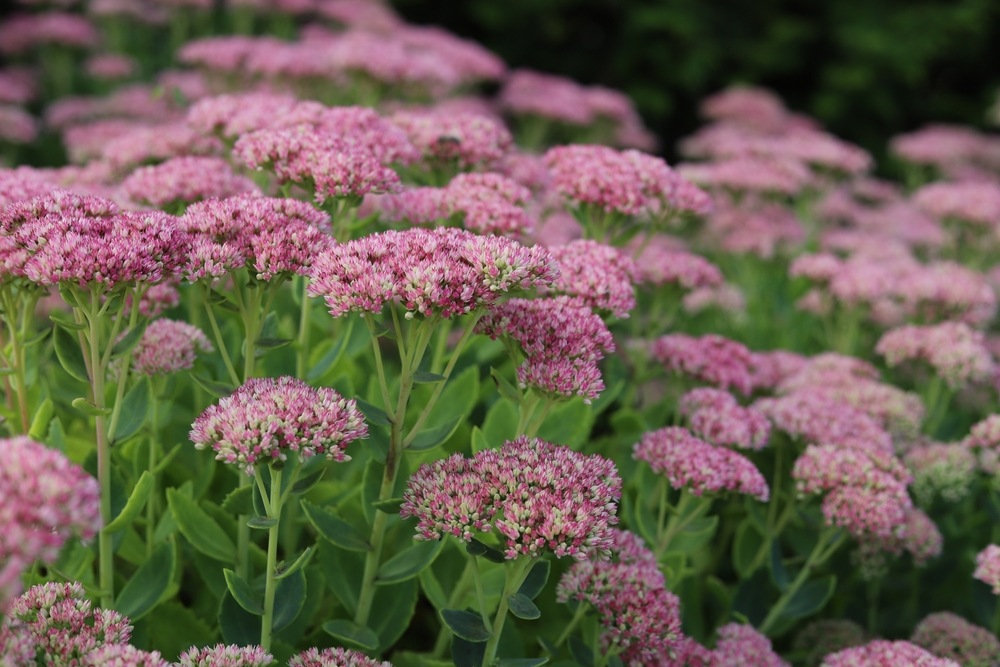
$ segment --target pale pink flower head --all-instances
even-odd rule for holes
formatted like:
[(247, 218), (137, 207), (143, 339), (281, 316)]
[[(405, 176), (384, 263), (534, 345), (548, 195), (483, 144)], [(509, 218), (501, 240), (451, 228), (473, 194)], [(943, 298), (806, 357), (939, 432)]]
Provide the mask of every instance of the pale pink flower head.
[(96, 157), (108, 162), (115, 170), (123, 172), (142, 165), (163, 161), (175, 157), (199, 155), (213, 155), (219, 153), (222, 147), (217, 139), (200, 135), (180, 121), (170, 120), (165, 122), (136, 125), (109, 139), (99, 147)]
[(748, 155), (730, 158), (710, 163), (685, 163), (677, 166), (677, 172), (686, 179), (713, 192), (717, 190), (740, 193), (755, 193), (770, 196), (796, 196), (813, 184), (814, 178), (807, 166), (800, 161), (786, 158), (761, 157)]
[(513, 140), (509, 131), (500, 121), (485, 115), (474, 113), (447, 113), (431, 110), (415, 111), (399, 111), (390, 116), (389, 120), (405, 132), (414, 146), (420, 151), (426, 164), (433, 166), (439, 164), (455, 164), (461, 170), (480, 165), (491, 165), (499, 161), (512, 148)]
[(242, 646), (218, 644), (213, 646), (200, 648), (192, 647), (180, 655), (176, 667), (266, 667), (275, 663), (274, 657), (260, 646)]
[(593, 240), (576, 240), (562, 246), (550, 246), (549, 250), (559, 266), (560, 275), (548, 292), (569, 296), (580, 303), (603, 315), (626, 319), (636, 303), (634, 284), (638, 279), (639, 272), (634, 261), (619, 249)]
[(20, 107), (0, 104), (0, 142), (15, 144), (29, 144), (37, 138), (38, 132), (38, 122), (32, 115)]
[(943, 611), (930, 614), (920, 621), (913, 631), (910, 641), (939, 657), (950, 659), (966, 667), (989, 667), (1000, 662), (1000, 640), (990, 631), (972, 623), (952, 612)]
[(111, 81), (125, 79), (133, 75), (136, 70), (137, 63), (131, 58), (122, 54), (107, 53), (91, 56), (84, 64), (84, 69), (90, 77), (100, 80)]
[(284, 94), (261, 91), (244, 92), (224, 94), (200, 99), (187, 110), (186, 121), (189, 126), (202, 134), (209, 135), (215, 134), (228, 140), (234, 140), (240, 136), (252, 131), (271, 127), (282, 122), (301, 102), (293, 96)]
[(784, 660), (774, 651), (770, 639), (751, 626), (745, 624), (731, 623), (718, 628), (718, 639), (713, 655), (716, 665), (739, 665), (749, 667), (789, 667), (789, 663)]
[(815, 442), (843, 447), (864, 449), (884, 453), (893, 453), (892, 436), (871, 416), (843, 401), (839, 400), (820, 390), (803, 389), (777, 398), (762, 398), (753, 403), (752, 407), (766, 414), (777, 429), (802, 442)]
[(826, 656), (819, 667), (959, 667), (959, 663), (946, 658), (940, 658), (918, 646), (907, 641), (892, 641), (879, 639), (864, 645), (845, 649)]
[(652, 344), (651, 351), (654, 358), (668, 370), (701, 382), (725, 389), (732, 388), (743, 394), (749, 394), (752, 388), (749, 370), (752, 355), (747, 347), (733, 340), (711, 333), (700, 337), (694, 337), (683, 334), (669, 334), (655, 340)]
[(613, 560), (594, 558), (574, 563), (559, 581), (556, 593), (557, 601), (565, 603), (572, 599), (592, 605), (599, 615), (599, 622), (602, 627), (601, 645), (605, 647), (612, 645), (624, 649), (621, 658), (627, 665), (652, 664), (657, 660), (677, 656), (682, 638), (678, 597), (666, 589), (664, 578), (658, 567), (655, 554), (635, 535), (626, 531), (614, 530), (615, 543), (611, 548)]
[(914, 508), (906, 515), (905, 521), (896, 531), (887, 535), (875, 535), (871, 534), (860, 537), (857, 550), (851, 558), (860, 569), (862, 575), (867, 581), (885, 576), (891, 570), (887, 555), (898, 556), (906, 552), (910, 555), (915, 566), (922, 567), (930, 560), (941, 555), (943, 548), (943, 536), (934, 521), (922, 510)]
[(699, 107), (700, 114), (707, 119), (732, 123), (763, 131), (771, 131), (781, 129), (788, 121), (789, 113), (779, 96), (766, 88), (742, 85), (736, 85), (717, 92), (703, 99)]
[(332, 247), (317, 258), (310, 276), (309, 295), (324, 297), (332, 315), (338, 317), (350, 312), (380, 313), (386, 303), (397, 300), (411, 318), (417, 314), (450, 318), (496, 303), (513, 292), (550, 284), (558, 274), (555, 263), (548, 251), (539, 247), (526, 247), (510, 239), (492, 236), (481, 236), (468, 231), (451, 228), (424, 229), (415, 228), (399, 232), (392, 231), (371, 235)]
[(4, 607), (8, 598), (20, 591), (20, 574), (36, 561), (51, 563), (56, 560), (64, 543), (75, 536), (88, 540), (94, 537), (100, 528), (100, 493), (96, 480), (59, 452), (24, 436), (0, 440), (6, 459), (0, 470), (0, 494), (5, 500), (0, 506), (0, 523), (4, 528), (0, 536), (0, 610)]
[(257, 186), (249, 179), (234, 172), (226, 160), (212, 157), (176, 157), (157, 165), (142, 167), (132, 172), (121, 184), (122, 193), (132, 201), (157, 207), (177, 206), (212, 198), (224, 198), (249, 193), (259, 193)]
[(25, 666), (32, 667), (36, 664), (36, 640), (29, 630), (19, 624), (11, 623), (5, 619), (0, 625), (0, 656), (2, 656), (4, 667), (18, 667)]
[(164, 659), (158, 651), (146, 651), (138, 649), (129, 644), (107, 644), (89, 653), (82, 664), (83, 667), (171, 667), (171, 663)]
[(731, 394), (723, 390), (711, 388), (698, 388), (684, 394), (680, 401), (680, 411), (687, 417), (690, 428), (694, 434), (712, 444), (733, 447), (740, 449), (760, 449), (767, 446), (772, 425), (764, 414), (754, 409), (741, 406)]
[(936, 325), (920, 326), (908, 325), (891, 330), (882, 336), (876, 346), (876, 352), (884, 356), (889, 366), (896, 366), (906, 361), (923, 361), (952, 388), (957, 388), (987, 379), (993, 371), (994, 361), (985, 344), (984, 334), (961, 322), (946, 322)]
[(525, 359), (518, 369), (518, 380), (522, 387), (530, 387), (553, 397), (583, 396), (586, 402), (597, 397), (604, 387), (598, 363), (606, 353), (615, 349), (612, 336), (603, 320), (589, 309), (567, 296), (538, 299), (511, 299), (488, 309), (475, 330), (494, 339), (505, 338), (515, 342)]
[(792, 474), (798, 493), (803, 496), (820, 493), (825, 494), (822, 503), (822, 512), (828, 525), (842, 527), (858, 539), (869, 537), (888, 538), (899, 529), (913, 506), (906, 489), (911, 478), (901, 463), (894, 456), (870, 450), (832, 445), (809, 445), (793, 466)]
[(354, 400), (347, 400), (331, 388), (313, 388), (295, 378), (285, 376), (277, 378), (253, 378), (206, 410), (193, 422), (190, 437), (198, 450), (210, 447), (216, 451), (216, 460), (240, 466), (247, 474), (253, 474), (255, 465), (287, 460), (288, 452), (295, 452), (303, 459), (317, 455), (325, 455), (328, 460), (340, 462), (350, 460), (345, 448), (354, 440), (367, 437), (367, 425)]
[(768, 260), (778, 255), (784, 255), (800, 248), (806, 239), (806, 230), (793, 211), (779, 203), (764, 201), (757, 197), (743, 197), (738, 203), (734, 203), (721, 196), (716, 198), (718, 206), (707, 218), (701, 237), (705, 243), (730, 253), (751, 254)]
[(766, 502), (769, 497), (769, 487), (763, 476), (750, 460), (743, 455), (729, 449), (708, 444), (682, 427), (666, 427), (646, 434), (633, 448), (633, 458), (648, 463), (655, 473), (665, 476), (673, 488), (686, 489), (695, 495), (712, 494), (729, 492), (745, 494)]
[(930, 443), (917, 446), (907, 451), (902, 459), (913, 475), (913, 493), (919, 503), (926, 507), (939, 495), (947, 503), (955, 503), (966, 496), (975, 477), (977, 462), (974, 453), (961, 443)]
[(33, 636), (36, 643), (36, 660), (47, 667), (78, 667), (89, 654), (103, 646), (127, 643), (131, 637), (132, 627), (128, 619), (115, 611), (96, 608), (86, 598), (82, 585), (76, 582), (66, 583), (52, 582), (33, 586), (13, 601), (9, 611), (9, 618)]
[(12, 169), (0, 168), (0, 209), (13, 202), (29, 200), (53, 191), (58, 188), (52, 181), (49, 173), (30, 167), (21, 167)]
[(292, 274), (303, 275), (309, 270), (318, 254), (333, 243), (329, 230), (329, 217), (306, 202), (293, 199), (240, 196), (224, 199), (212, 199), (192, 204), (180, 219), (180, 224), (192, 236), (193, 250), (184, 269), (189, 281), (223, 278), (231, 271), (245, 267), (261, 281)]
[(716, 287), (723, 284), (723, 275), (719, 268), (703, 257), (686, 250), (678, 239), (661, 234), (656, 234), (645, 244), (638, 240), (631, 242), (625, 249), (637, 251), (633, 253), (638, 271), (638, 279), (642, 284), (655, 286), (676, 285), (685, 290), (691, 290), (707, 287)]
[(8, 55), (24, 53), (34, 48), (48, 45), (55, 46), (86, 48), (96, 45), (101, 37), (91, 22), (82, 16), (67, 12), (49, 11), (35, 14), (21, 14), (7, 17), (0, 25), (0, 52)]
[(173, 373), (193, 368), (197, 352), (212, 352), (213, 347), (203, 332), (198, 328), (185, 322), (166, 319), (158, 319), (149, 324), (132, 353), (132, 368), (135, 373), (148, 376)]
[(920, 188), (913, 193), (913, 202), (923, 210), (941, 220), (959, 222), (995, 233), (1000, 225), (1000, 183), (989, 182), (934, 182)]
[(506, 559), (514, 559), (524, 555), (536, 557), (547, 551), (559, 558), (569, 556), (579, 560), (595, 555), (607, 556), (614, 542), (613, 525), (617, 523), (616, 511), (621, 492), (621, 480), (613, 463), (600, 455), (583, 455), (565, 447), (523, 436), (505, 443), (499, 450), (485, 449), (468, 459), (459, 454), (420, 466), (410, 479), (404, 495), (400, 516), (418, 518), (417, 539), (435, 540), (448, 533), (470, 542), (481, 531), (496, 529)]
[(289, 660), (288, 667), (393, 667), (389, 661), (381, 661), (369, 657), (357, 651), (336, 647), (323, 649), (311, 648), (294, 656)]
[(991, 544), (976, 555), (976, 568), (973, 574), (974, 578), (991, 586), (994, 595), (1000, 595), (1000, 545)]
[(738, 285), (731, 283), (723, 283), (717, 286), (695, 288), (683, 296), (682, 305), (686, 313), (694, 314), (711, 309), (717, 309), (730, 315), (736, 319), (743, 319), (746, 314), (747, 301), (745, 293)]
[(971, 429), (969, 434), (963, 439), (962, 444), (976, 454), (979, 468), (986, 474), (993, 478), (995, 483), (1000, 477), (1000, 415), (993, 414), (976, 423)]
[(936, 124), (926, 126), (913, 132), (895, 136), (890, 143), (890, 150), (907, 161), (916, 164), (933, 166), (944, 171), (957, 164), (977, 164), (996, 167), (1000, 164), (1000, 140), (996, 136), (980, 132), (970, 127), (953, 125)]
[(38, 93), (37, 78), (30, 68), (22, 67), (5, 67), (0, 69), (0, 103), (25, 104), (35, 99)]
[(751, 352), (750, 370), (752, 387), (756, 390), (773, 390), (808, 363), (806, 356), (793, 352), (781, 349), (763, 352)]
[(399, 176), (394, 170), (382, 164), (374, 152), (362, 145), (342, 140), (338, 135), (319, 131), (308, 125), (300, 125), (285, 129), (261, 129), (241, 136), (234, 145), (233, 154), (241, 162), (254, 169), (273, 171), (279, 183), (295, 183), (312, 192), (317, 203), (340, 198), (359, 200), (369, 193), (392, 192), (400, 186)]

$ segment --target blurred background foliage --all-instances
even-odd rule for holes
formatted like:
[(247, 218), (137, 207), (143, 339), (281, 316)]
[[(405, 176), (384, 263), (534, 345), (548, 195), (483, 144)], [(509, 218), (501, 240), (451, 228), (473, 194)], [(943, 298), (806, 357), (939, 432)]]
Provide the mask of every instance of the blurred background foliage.
[(505, 59), (509, 65), (565, 75), (585, 84), (599, 84), (623, 90), (635, 100), (646, 122), (659, 137), (668, 159), (675, 159), (676, 141), (698, 127), (697, 104), (703, 97), (733, 83), (751, 83), (774, 89), (791, 109), (814, 116), (835, 134), (860, 144), (882, 159), (889, 136), (935, 121), (985, 126), (985, 111), (993, 102), (1000, 84), (1000, 1), (991, 0), (725, 0), (464, 0), (460, 2), (393, 0), (393, 5), (409, 22), (438, 24), (466, 37), (476, 39)]

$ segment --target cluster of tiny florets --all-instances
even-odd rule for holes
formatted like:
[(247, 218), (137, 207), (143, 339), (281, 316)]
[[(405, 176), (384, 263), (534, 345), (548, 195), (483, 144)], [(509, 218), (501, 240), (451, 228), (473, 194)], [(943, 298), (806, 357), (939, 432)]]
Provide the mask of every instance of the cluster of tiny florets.
[(390, 662), (371, 658), (359, 652), (338, 647), (321, 649), (312, 648), (295, 655), (289, 660), (288, 667), (392, 667)]
[(506, 558), (513, 559), (523, 555), (535, 557), (550, 551), (557, 557), (569, 556), (581, 560), (595, 554), (606, 556), (613, 543), (612, 527), (617, 521), (615, 514), (621, 491), (621, 480), (613, 463), (599, 455), (582, 455), (565, 447), (522, 436), (506, 443), (498, 450), (486, 449), (467, 459), (460, 454), (420, 466), (411, 477), (403, 497), (401, 516), (418, 518), (417, 539), (437, 540), (447, 533), (470, 542), (479, 532), (497, 530)]
[(691, 430), (699, 437), (713, 444), (730, 446), (742, 449), (760, 449), (766, 446), (770, 437), (771, 425), (765, 414), (755, 409), (741, 406), (733, 395), (723, 390), (711, 388), (696, 388), (681, 397), (680, 410), (687, 418)]
[(288, 452), (296, 452), (303, 458), (321, 454), (336, 462), (350, 460), (345, 451), (348, 443), (367, 436), (367, 427), (355, 401), (346, 399), (330, 388), (313, 388), (295, 378), (285, 376), (277, 378), (252, 378), (231, 394), (206, 410), (193, 422), (190, 437), (198, 449), (210, 447), (217, 452), (216, 459), (239, 466), (251, 475), (256, 465), (286, 460)]
[(848, 648), (831, 654), (825, 657), (820, 667), (959, 667), (959, 663), (949, 659), (938, 657), (913, 643), (906, 641), (892, 641), (879, 639), (864, 645)]
[(634, 447), (633, 457), (650, 465), (654, 472), (665, 476), (673, 488), (686, 489), (695, 495), (729, 492), (745, 494), (766, 502), (769, 497), (769, 487), (763, 476), (750, 460), (741, 454), (724, 447), (712, 445), (698, 438), (686, 429), (679, 427), (666, 427), (646, 434)]
[(200, 329), (186, 322), (167, 319), (158, 319), (149, 324), (132, 353), (132, 368), (135, 373), (148, 376), (174, 373), (192, 368), (198, 352), (211, 352), (214, 348)]
[(180, 655), (176, 667), (266, 667), (275, 663), (274, 657), (269, 653), (259, 646), (242, 646), (218, 644), (213, 646), (200, 648), (193, 647)]
[(633, 260), (617, 248), (590, 240), (577, 240), (561, 246), (550, 246), (549, 250), (559, 266), (559, 277), (548, 291), (569, 296), (603, 315), (626, 319), (636, 304), (634, 284), (638, 281), (639, 272)]
[(914, 629), (909, 641), (940, 657), (953, 660), (965, 667), (990, 667), (1000, 662), (1000, 641), (991, 631), (974, 624), (951, 612), (944, 611), (927, 615)]
[(479, 235), (453, 228), (424, 229), (416, 228), (369, 235), (347, 243), (331, 247), (317, 258), (312, 270), (309, 291), (310, 296), (323, 296), (333, 316), (338, 317), (350, 312), (380, 313), (386, 303), (397, 302), (409, 313), (450, 318), (493, 304), (512, 292), (549, 284), (558, 275), (555, 263), (547, 251), (539, 247), (527, 247), (508, 238)]
[(921, 326), (904, 326), (890, 331), (883, 335), (876, 346), (876, 352), (884, 356), (888, 365), (896, 366), (905, 361), (923, 360), (951, 387), (956, 388), (987, 379), (994, 370), (993, 358), (985, 345), (984, 334), (960, 322), (946, 322), (937, 325)]
[(752, 386), (749, 368), (751, 361), (751, 352), (742, 344), (719, 335), (709, 334), (699, 337), (695, 337), (684, 334), (671, 334), (655, 339), (651, 348), (652, 356), (669, 370), (692, 379), (725, 389), (732, 388), (744, 394), (749, 394)]

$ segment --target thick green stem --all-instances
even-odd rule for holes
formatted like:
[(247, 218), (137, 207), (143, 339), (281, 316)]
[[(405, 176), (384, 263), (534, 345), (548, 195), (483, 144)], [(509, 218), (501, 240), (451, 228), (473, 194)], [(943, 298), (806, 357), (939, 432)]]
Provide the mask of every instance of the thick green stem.
[(572, 619), (565, 627), (555, 642), (555, 646), (558, 647), (564, 643), (583, 619), (590, 604), (583, 601), (578, 601), (577, 608)]
[(230, 356), (212, 307), (208, 300), (204, 300), (205, 307), (217, 346), (223, 359), (225, 365), (231, 382), (234, 387), (241, 385), (240, 379)]
[(157, 386), (152, 377), (147, 378), (150, 395), (151, 408), (150, 413), (150, 426), (149, 449), (147, 467), (153, 477), (152, 486), (146, 505), (146, 523), (145, 528), (147, 557), (151, 557), (153, 552), (155, 529), (158, 518), (158, 482), (155, 470), (157, 465), (159, 441), (159, 394)]
[[(282, 470), (271, 467), (271, 476), (270, 499), (268, 510), (269, 516), (275, 523), (268, 528), (268, 540), (267, 559), (265, 575), (264, 610), (261, 625), (261, 646), (266, 651), (270, 650), (274, 611), (275, 594), (277, 585), (276, 575), (277, 557), (277, 550), (279, 539), (279, 529), (282, 501), (281, 484)], [(260, 468), (255, 473), (260, 484)]]
[[(389, 515), (381, 510), (376, 510), (375, 518), (373, 523), (370, 543), (371, 547), (366, 556), (359, 599), (354, 621), (361, 626), (367, 625), (375, 592), (374, 582), (380, 562)], [(378, 499), (383, 500), (390, 498), (395, 484), (396, 471), (398, 471), (391, 443), (386, 463), (385, 471)]]
[(836, 550), (843, 540), (843, 534), (836, 528), (826, 528), (821, 534), (816, 544), (796, 577), (771, 609), (759, 627), (761, 633), (766, 634), (772, 630), (783, 614), (784, 610), (813, 573), (815, 569), (824, 563)]
[(485, 650), (482, 666), (487, 667), (491, 666), (495, 659), (500, 638), (508, 611), (508, 598), (518, 591), (523, 583), (535, 559), (528, 557), (522, 556), (511, 562), (505, 563), (506, 575), (505, 583), (489, 638)]
[(297, 343), (296, 372), (296, 377), (300, 379), (305, 380), (309, 358), (310, 332), (310, 316), (312, 299), (307, 296), (307, 282), (305, 278), (301, 276), (301, 305), (299, 327)]

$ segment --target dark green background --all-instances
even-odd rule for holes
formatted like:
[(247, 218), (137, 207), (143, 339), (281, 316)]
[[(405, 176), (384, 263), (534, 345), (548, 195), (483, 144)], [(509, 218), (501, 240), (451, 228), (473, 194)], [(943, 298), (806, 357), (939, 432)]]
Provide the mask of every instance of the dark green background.
[(861, 144), (881, 157), (889, 136), (931, 122), (955, 122), (987, 127), (984, 115), (1000, 85), (1000, 1), (996, 0), (798, 0), (462, 0), (458, 1), (394, 0), (394, 7), (410, 22), (436, 24), (478, 41), (497, 53), (512, 67), (526, 67), (567, 75), (583, 83), (608, 85), (626, 91), (636, 102), (648, 125), (661, 137), (665, 153), (673, 159), (676, 140), (698, 127), (697, 102), (706, 95), (735, 82), (757, 83), (775, 89), (791, 108), (818, 117), (833, 133)]

